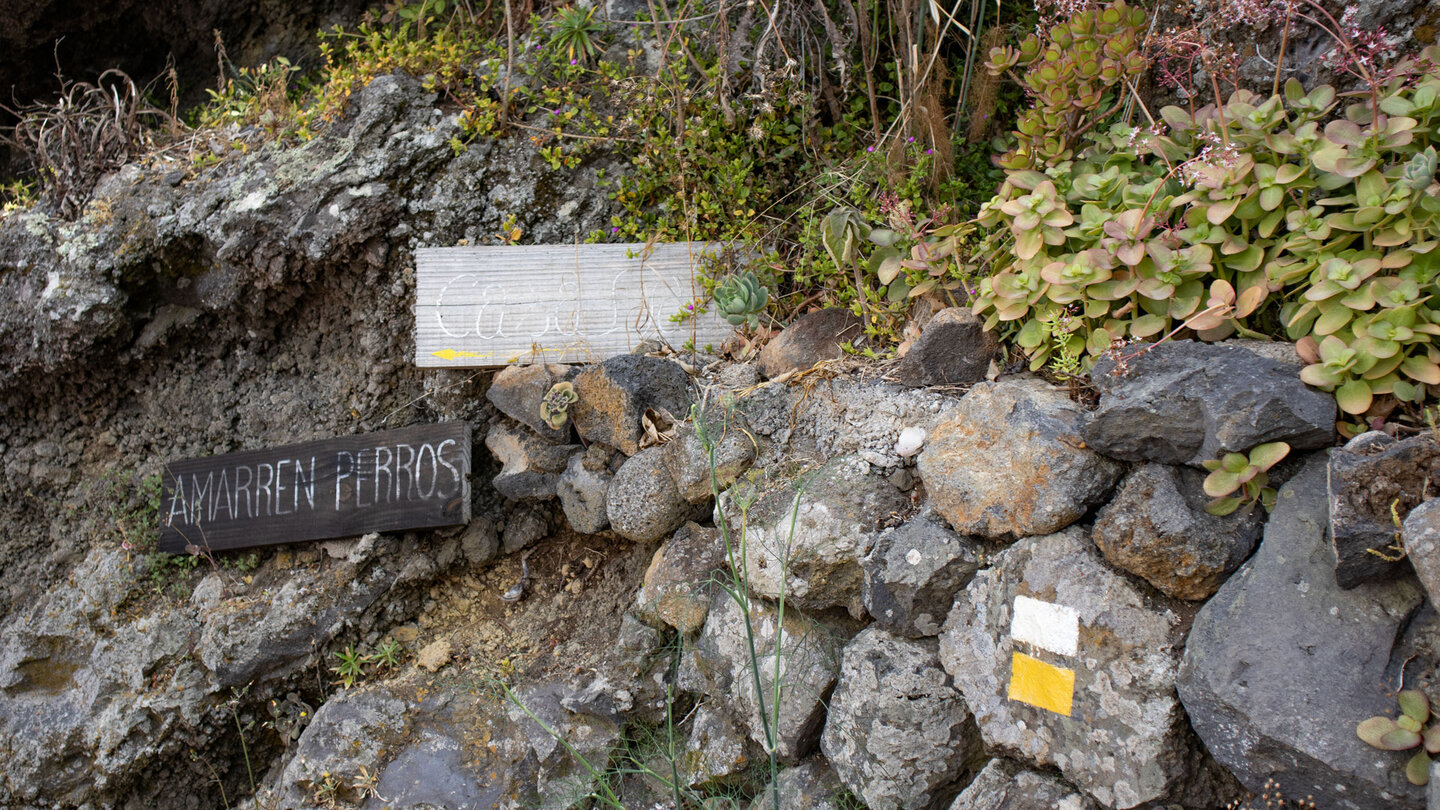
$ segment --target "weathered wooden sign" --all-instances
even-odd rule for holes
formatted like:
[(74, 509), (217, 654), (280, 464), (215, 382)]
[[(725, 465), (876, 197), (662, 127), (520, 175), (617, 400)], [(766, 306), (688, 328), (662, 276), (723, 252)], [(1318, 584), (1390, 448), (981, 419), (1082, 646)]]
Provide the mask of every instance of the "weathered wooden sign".
[(698, 280), (702, 258), (721, 249), (712, 243), (670, 243), (666, 244), (602, 244), (567, 246), (510, 246), (438, 248), (417, 250), (416, 333), (416, 364), (422, 367), (479, 367), (542, 362), (589, 362), (628, 352), (644, 340), (656, 338), (677, 349), (692, 339), (695, 347), (717, 346), (733, 334), (734, 327), (712, 312), (677, 323), (670, 318), (683, 311), (691, 312), (703, 302), (704, 292)]
[(371, 532), (441, 527), (468, 523), (470, 516), (471, 427), (467, 422), (453, 422), (316, 441), (289, 446), (171, 462), (164, 468), (158, 549), (179, 554), (189, 546), (217, 550), (358, 535)]

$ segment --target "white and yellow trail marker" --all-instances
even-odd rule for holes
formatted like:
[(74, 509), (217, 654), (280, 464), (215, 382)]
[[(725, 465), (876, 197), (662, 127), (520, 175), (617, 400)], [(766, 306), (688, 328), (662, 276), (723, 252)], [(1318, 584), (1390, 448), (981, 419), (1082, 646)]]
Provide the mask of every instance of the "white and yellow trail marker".
[[(1015, 598), (1010, 629), (1012, 640), (1061, 656), (1072, 657), (1078, 654), (1079, 630), (1079, 614), (1073, 608), (1020, 595)], [(1071, 669), (1054, 665), (1020, 652), (1013, 652), (1011, 677), (1008, 692), (1008, 698), (1069, 717), (1073, 707), (1075, 672)]]

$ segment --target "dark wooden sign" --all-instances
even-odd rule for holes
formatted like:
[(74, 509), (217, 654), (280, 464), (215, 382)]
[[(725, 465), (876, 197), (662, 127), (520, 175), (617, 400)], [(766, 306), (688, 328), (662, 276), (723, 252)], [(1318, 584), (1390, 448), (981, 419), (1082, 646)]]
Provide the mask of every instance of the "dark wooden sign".
[(217, 550), (360, 535), (371, 532), (444, 527), (470, 522), (471, 426), (466, 422), (451, 422), (316, 441), (289, 446), (171, 462), (164, 468), (158, 549), (177, 554), (189, 546)]

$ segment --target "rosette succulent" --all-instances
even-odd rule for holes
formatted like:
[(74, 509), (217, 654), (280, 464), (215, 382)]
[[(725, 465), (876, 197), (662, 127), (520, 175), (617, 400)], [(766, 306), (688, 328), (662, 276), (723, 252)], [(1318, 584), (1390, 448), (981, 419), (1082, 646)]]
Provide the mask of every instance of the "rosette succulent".
[(747, 325), (752, 329), (758, 327), (760, 314), (768, 303), (768, 289), (756, 279), (752, 273), (747, 272), (740, 275), (730, 277), (715, 288), (713, 295), (718, 311), (730, 323), (737, 326)]

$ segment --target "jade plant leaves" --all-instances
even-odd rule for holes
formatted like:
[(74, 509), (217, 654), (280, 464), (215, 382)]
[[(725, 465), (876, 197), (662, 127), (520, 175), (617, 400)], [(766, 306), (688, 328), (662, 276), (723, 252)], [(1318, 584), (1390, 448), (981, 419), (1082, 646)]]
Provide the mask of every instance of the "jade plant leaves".
[[(1343, 413), (1355, 417), (1387, 416), (1397, 400), (1419, 404), (1440, 394), (1440, 101), (1440, 45), (1407, 63), (1408, 74), (1385, 85), (1377, 98), (1354, 96), (1337, 116), (1340, 96), (1328, 85), (1308, 89), (1292, 78), (1271, 98), (1243, 90), (1194, 109), (1166, 106), (1148, 131), (1103, 118), (1114, 102), (1106, 89), (1125, 81), (1146, 29), (1145, 12), (1117, 0), (1096, 11), (1079, 12), (1057, 28), (1028, 36), (1019, 46), (991, 51), (991, 71), (1023, 72), (1033, 103), (1017, 125), (1018, 146), (1001, 159), (1008, 179), (976, 220), (987, 232), (968, 261), (983, 277), (971, 308), (991, 328), (1020, 335), (1037, 369), (1063, 346), (1081, 348), (1080, 366), (1086, 368), (1118, 338), (1191, 337), (1287, 337), (1307, 345), (1302, 380), (1334, 394)], [(1030, 325), (1052, 315), (1057, 304), (1071, 312), (1064, 332)], [(1226, 499), (1265, 500), (1237, 476)], [(1077, 123), (1089, 129), (1082, 139), (1075, 136)]]

